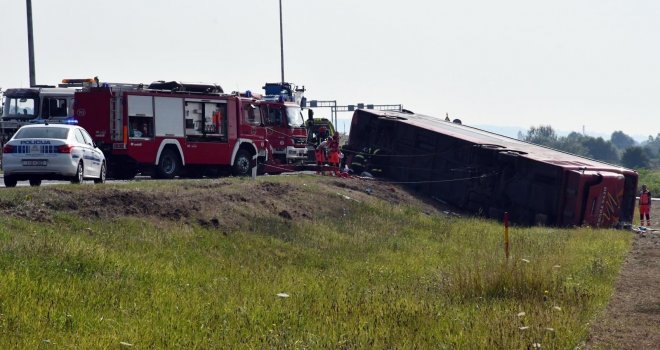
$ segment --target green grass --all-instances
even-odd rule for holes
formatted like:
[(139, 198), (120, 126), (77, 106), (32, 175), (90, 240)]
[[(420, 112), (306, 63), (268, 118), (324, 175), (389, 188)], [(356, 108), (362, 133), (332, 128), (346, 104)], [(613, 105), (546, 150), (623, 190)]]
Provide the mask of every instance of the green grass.
[[(289, 348), (294, 349), (341, 348), (526, 349), (539, 342), (543, 349), (572, 349), (584, 342), (590, 320), (608, 301), (616, 274), (631, 243), (631, 235), (621, 231), (583, 229), (511, 228), (511, 258), (505, 262), (502, 246), (503, 226), (493, 221), (427, 215), (410, 206), (392, 206), (376, 200), (349, 201), (330, 193), (325, 200), (344, 201), (344, 215), (340, 219), (320, 218), (295, 221), (269, 216), (229, 233), (176, 222), (125, 217), (104, 222), (60, 212), (47, 224), (10, 217), (0, 217), (0, 348), (119, 348), (122, 341), (136, 348), (163, 348), (236, 349)], [(17, 198), (29, 195), (30, 188), (9, 194)], [(156, 188), (155, 182), (143, 188)]]
[(641, 184), (646, 184), (650, 192), (656, 197), (660, 197), (660, 170), (641, 169), (638, 170), (639, 174), (639, 183), (638, 188), (641, 189)]

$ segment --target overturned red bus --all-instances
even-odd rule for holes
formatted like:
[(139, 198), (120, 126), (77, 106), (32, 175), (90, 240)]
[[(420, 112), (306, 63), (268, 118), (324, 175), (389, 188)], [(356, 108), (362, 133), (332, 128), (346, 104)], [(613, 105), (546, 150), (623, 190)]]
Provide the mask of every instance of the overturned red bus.
[(586, 225), (596, 227), (620, 227), (632, 222), (638, 174), (632, 170), (521, 141), (475, 128), (445, 121), (439, 118), (410, 113), (358, 110), (353, 116), (348, 145), (344, 147), (344, 153), (350, 157), (367, 148), (379, 148), (379, 153), (371, 159), (382, 168), (383, 175), (393, 181), (406, 183), (414, 189), (461, 208), (493, 218), (502, 218), (504, 212), (508, 212), (513, 222), (525, 225), (537, 224), (557, 226)]

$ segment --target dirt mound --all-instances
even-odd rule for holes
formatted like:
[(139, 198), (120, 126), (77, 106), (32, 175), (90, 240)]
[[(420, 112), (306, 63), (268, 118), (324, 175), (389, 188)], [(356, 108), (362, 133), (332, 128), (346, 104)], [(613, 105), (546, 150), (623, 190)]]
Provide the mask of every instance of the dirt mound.
[(43, 187), (25, 196), (12, 199), (0, 198), (0, 214), (24, 218), (35, 221), (49, 222), (57, 212), (73, 213), (79, 216), (100, 219), (111, 219), (123, 217), (133, 217), (171, 220), (198, 224), (204, 227), (226, 230), (245, 226), (248, 222), (265, 216), (278, 217), (286, 221), (341, 217), (345, 212), (348, 204), (376, 198), (395, 205), (410, 204), (426, 207), (428, 212), (441, 210), (421, 201), (400, 187), (370, 180), (311, 177), (300, 177), (295, 179), (261, 178), (255, 181), (246, 179), (178, 181), (168, 182), (167, 186), (89, 186), (81, 190), (77, 187)]

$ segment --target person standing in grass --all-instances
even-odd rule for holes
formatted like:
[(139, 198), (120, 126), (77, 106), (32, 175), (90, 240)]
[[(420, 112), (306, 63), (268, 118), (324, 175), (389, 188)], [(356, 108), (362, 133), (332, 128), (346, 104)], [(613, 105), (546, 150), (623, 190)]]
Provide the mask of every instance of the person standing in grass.
[(328, 143), (327, 140), (321, 140), (315, 150), (315, 156), (317, 167), (317, 174), (321, 174), (324, 175), (323, 168), (326, 161), (326, 151)]
[(334, 167), (333, 171), (335, 176), (339, 176), (340, 155), (339, 152), (339, 133), (335, 132), (331, 139), (329, 139), (328, 144), (329, 154), (328, 158), (328, 162), (333, 169)]
[(644, 222), (646, 221), (646, 226), (651, 226), (650, 212), (652, 199), (651, 193), (647, 189), (647, 185), (642, 185), (642, 190), (640, 194), (639, 201), (640, 225), (641, 226), (645, 226)]

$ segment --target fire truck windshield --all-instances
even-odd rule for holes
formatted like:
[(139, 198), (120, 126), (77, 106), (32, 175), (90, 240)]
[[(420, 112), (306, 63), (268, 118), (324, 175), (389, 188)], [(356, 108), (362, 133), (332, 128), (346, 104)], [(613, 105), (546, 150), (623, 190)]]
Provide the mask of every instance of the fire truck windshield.
[(289, 127), (304, 127), (304, 118), (300, 107), (287, 106), (286, 108), (287, 116), (287, 122)]
[(34, 98), (20, 98), (10, 97), (6, 96), (3, 114), (4, 117), (14, 116), (29, 117), (33, 117), (35, 112), (35, 107), (36, 103)]

